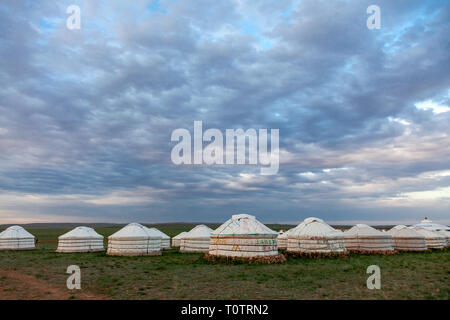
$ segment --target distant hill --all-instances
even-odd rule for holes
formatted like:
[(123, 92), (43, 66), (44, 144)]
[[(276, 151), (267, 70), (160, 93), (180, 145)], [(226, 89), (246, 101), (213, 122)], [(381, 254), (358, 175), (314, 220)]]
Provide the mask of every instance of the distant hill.
[[(60, 223), (31, 223), (29, 224), (22, 224), (20, 225), (26, 228), (38, 229), (61, 228), (74, 228), (78, 226), (88, 226), (94, 228), (98, 228), (121, 227), (127, 224), (127, 223)], [(186, 228), (188, 225), (193, 227), (200, 224), (204, 224), (209, 226), (213, 228), (220, 226), (223, 222), (179, 222), (157, 223), (147, 223), (143, 222), (142, 224), (149, 226), (174, 227)], [(283, 224), (276, 224), (268, 223), (267, 226), (275, 230), (286, 230), (294, 227), (297, 225)], [(352, 227), (352, 225), (332, 225), (332, 227), (343, 230), (348, 229)], [(393, 225), (387, 225), (385, 226), (374, 226), (374, 228), (379, 229), (389, 229), (393, 227)], [(6, 229), (6, 228), (15, 224), (4, 224), (0, 226), (0, 230)]]

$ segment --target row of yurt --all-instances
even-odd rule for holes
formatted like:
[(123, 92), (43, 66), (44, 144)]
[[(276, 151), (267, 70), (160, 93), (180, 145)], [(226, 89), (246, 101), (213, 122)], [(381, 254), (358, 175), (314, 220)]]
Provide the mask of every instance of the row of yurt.
[(211, 234), (213, 230), (205, 225), (199, 225), (195, 227), (182, 237), (182, 240), (180, 244), (180, 252), (208, 252), (210, 243)]
[(296, 227), (290, 231), (287, 237), (287, 252), (308, 253), (322, 253), (327, 254), (338, 253), (342, 253), (346, 251), (344, 240), (344, 236), (342, 232), (335, 229), (325, 223), (322, 219), (312, 217), (306, 219)]
[(233, 215), (233, 216), (219, 227), (212, 233), (209, 249), (209, 254), (214, 256), (235, 257), (243, 257), (243, 258), (272, 256), (278, 254), (277, 245), (277, 239), (278, 233), (270, 229), (263, 224), (256, 220), (255, 216), (244, 214)]
[(344, 232), (344, 239), (346, 248), (350, 251), (356, 252), (381, 253), (393, 252), (394, 250), (392, 239), (392, 235), (386, 232), (382, 232), (372, 227), (365, 224), (357, 224), (348, 230)]
[[(119, 230), (108, 238), (108, 247), (107, 254), (112, 255), (122, 255), (126, 256), (141, 255), (159, 255), (161, 250), (170, 249), (170, 237), (155, 228), (149, 228), (137, 223), (131, 223)], [(104, 237), (91, 228), (82, 226), (74, 229), (63, 235), (58, 238), (58, 245), (57, 252), (64, 253), (89, 252), (104, 251), (103, 241)]]
[(172, 247), (180, 247), (181, 245), (182, 238), (189, 232), (181, 232), (181, 233), (172, 238)]
[(35, 237), (27, 231), (21, 226), (11, 226), (7, 228), (7, 229), (0, 233), (0, 250), (31, 250), (35, 249)]
[[(198, 225), (188, 232), (183, 232), (173, 238), (173, 247), (180, 246), (180, 252), (207, 252), (211, 255), (233, 257), (252, 257), (278, 255), (278, 249), (285, 249), (289, 252), (310, 253), (341, 253), (347, 250), (359, 252), (391, 252), (395, 249), (401, 251), (423, 251), (429, 248), (439, 249), (449, 245), (449, 234), (448, 227), (432, 223), (426, 219), (419, 224), (411, 227), (397, 226), (386, 232), (382, 232), (364, 224), (359, 224), (344, 232), (334, 229), (319, 218), (307, 218), (296, 227), (279, 234), (258, 221), (253, 215), (239, 214), (233, 216), (214, 231), (205, 225)], [(137, 223), (131, 223), (109, 237), (107, 255), (161, 255), (161, 250), (170, 249), (170, 237), (155, 228), (149, 228)], [(103, 236), (96, 233), (94, 229), (86, 227), (78, 227), (57, 238), (59, 239), (57, 252), (92, 252), (104, 250), (103, 243)], [(35, 237), (20, 226), (12, 226), (0, 233), (0, 250), (29, 250), (35, 248)]]

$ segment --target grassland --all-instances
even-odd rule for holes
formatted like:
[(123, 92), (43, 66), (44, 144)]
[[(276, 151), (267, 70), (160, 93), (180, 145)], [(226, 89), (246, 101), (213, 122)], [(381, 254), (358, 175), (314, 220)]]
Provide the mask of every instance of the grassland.
[[(344, 258), (300, 259), (289, 258), (285, 264), (276, 265), (212, 264), (201, 259), (202, 254), (180, 254), (177, 249), (162, 252), (162, 256), (144, 257), (110, 257), (104, 253), (72, 254), (61, 254), (55, 253), (57, 237), (73, 227), (71, 226), (49, 228), (35, 226), (26, 228), (39, 239), (37, 250), (20, 252), (0, 251), (0, 270), (11, 270), (29, 275), (46, 283), (50, 286), (64, 290), (67, 277), (66, 267), (73, 264), (80, 266), (82, 271), (82, 290), (74, 293), (72, 298), (76, 298), (83, 292), (88, 292), (112, 299), (441, 299), (448, 300), (450, 296), (449, 266), (450, 254), (448, 250), (422, 253), (400, 253), (392, 256), (372, 255), (350, 255)], [(378, 290), (369, 290), (366, 286), (367, 275), (366, 268), (374, 264), (380, 266), (382, 275), (382, 288)], [(169, 224), (156, 226), (162, 231), (172, 236), (193, 226), (183, 224)], [(6, 276), (0, 275), (0, 299), (4, 290), (14, 290)], [(95, 230), (106, 237), (117, 230), (118, 226), (99, 226)], [(276, 230), (287, 226), (270, 226)], [(42, 299), (47, 292), (42, 292)]]

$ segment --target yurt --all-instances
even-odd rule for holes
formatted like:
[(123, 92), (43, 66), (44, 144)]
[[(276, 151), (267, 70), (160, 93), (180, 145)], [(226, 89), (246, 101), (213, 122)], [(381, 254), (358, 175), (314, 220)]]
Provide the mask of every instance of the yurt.
[(159, 234), (161, 237), (161, 249), (163, 250), (167, 250), (171, 249), (170, 246), (170, 237), (156, 228), (150, 228), (150, 230), (151, 230), (157, 234)]
[(288, 232), (293, 229), (290, 229), (290, 230), (280, 233), (277, 238), (277, 243), (278, 249), (283, 250), (287, 249), (287, 242)]
[(205, 225), (198, 225), (184, 235), (183, 240), (181, 243), (180, 252), (205, 252), (205, 253), (209, 251), (211, 232), (212, 234), (213, 230)]
[(426, 242), (424, 236), (417, 232), (403, 225), (398, 225), (387, 231), (392, 237), (394, 248), (399, 251), (423, 251), (427, 250)]
[(435, 223), (431, 220), (426, 217), (424, 218), (426, 219), (422, 220), (419, 224), (412, 225), (413, 228), (421, 228), (429, 230), (434, 230), (432, 231), (439, 230), (445, 230), (450, 231), (450, 227), (449, 227), (445, 225)]
[(128, 256), (161, 255), (161, 236), (150, 229), (138, 223), (130, 223), (112, 235), (108, 237), (108, 245), (107, 254), (109, 255)]
[(358, 224), (344, 232), (344, 239), (347, 250), (352, 251), (367, 253), (386, 253), (394, 251), (392, 239), (392, 235), (388, 233), (384, 233), (373, 228), (365, 224)]
[(214, 256), (237, 257), (247, 258), (254, 257), (261, 257), (278, 255), (277, 244), (277, 239), (278, 233), (272, 230), (257, 220), (254, 216), (246, 214), (238, 214), (233, 216), (219, 227), (212, 233), (211, 238), (209, 254)]
[(450, 246), (450, 232), (446, 230), (438, 230), (437, 232), (442, 235), (446, 237), (447, 245), (447, 247)]
[(95, 230), (89, 227), (80, 226), (58, 237), (58, 246), (56, 251), (62, 253), (89, 252), (104, 251), (103, 241), (104, 237), (96, 232)]
[(342, 232), (333, 228), (324, 222), (322, 219), (311, 217), (306, 219), (296, 227), (290, 231), (288, 235), (287, 248), (287, 252), (308, 253), (322, 253), (327, 254), (344, 253), (346, 250), (344, 242), (344, 236)]
[(21, 226), (10, 226), (0, 234), (0, 250), (31, 250), (35, 249), (35, 237), (27, 231)]
[(446, 247), (447, 243), (446, 237), (436, 231), (429, 230), (423, 228), (415, 227), (411, 229), (419, 233), (425, 237), (427, 248), (432, 249), (441, 249)]
[(288, 241), (288, 237), (289, 233), (293, 231), (296, 228), (292, 228), (288, 230), (281, 234), (277, 237), (278, 249), (282, 250), (286, 250), (287, 249)]
[(181, 239), (189, 232), (181, 232), (181, 233), (172, 238), (172, 247), (180, 247), (181, 245)]

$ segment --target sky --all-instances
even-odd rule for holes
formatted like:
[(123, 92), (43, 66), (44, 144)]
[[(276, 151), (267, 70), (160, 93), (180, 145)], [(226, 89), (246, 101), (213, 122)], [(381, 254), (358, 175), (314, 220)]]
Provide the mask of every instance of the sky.
[[(392, 0), (300, 0), (142, 1), (21, 1), (0, 2), (0, 223), (63, 222), (223, 222), (233, 214), (248, 212), (264, 222), (297, 223), (311, 215), (331, 223), (415, 223), (427, 216), (437, 222), (450, 224), (450, 1)], [(178, 127), (193, 131), (194, 121), (202, 121), (204, 129), (279, 129), (279, 171), (274, 175), (261, 175), (259, 165), (176, 165), (171, 161), (172, 133)], [(381, 16), (380, 29), (367, 29), (367, 6), (379, 5)], [(70, 30), (66, 25), (69, 5), (80, 6), (81, 29)]]

